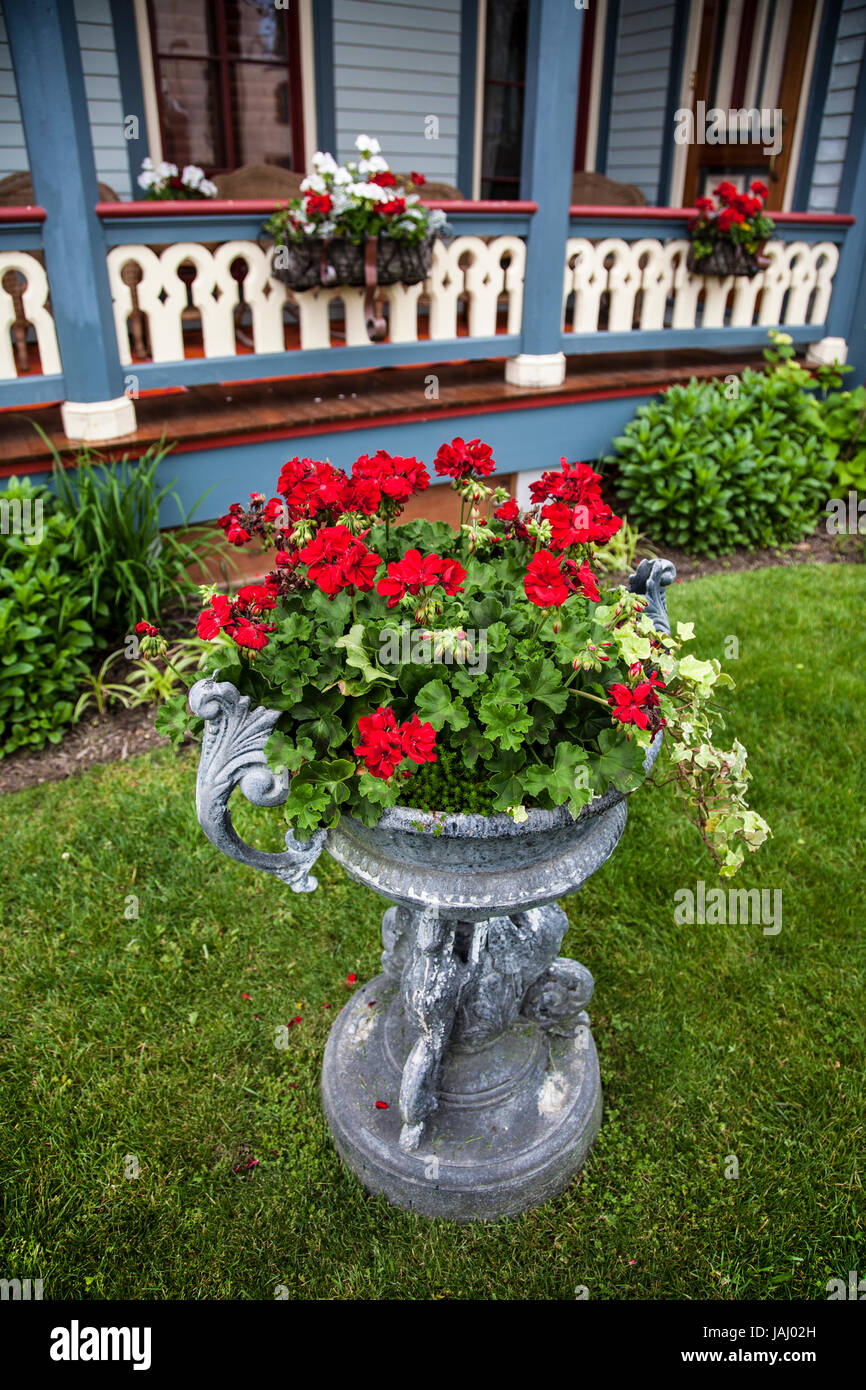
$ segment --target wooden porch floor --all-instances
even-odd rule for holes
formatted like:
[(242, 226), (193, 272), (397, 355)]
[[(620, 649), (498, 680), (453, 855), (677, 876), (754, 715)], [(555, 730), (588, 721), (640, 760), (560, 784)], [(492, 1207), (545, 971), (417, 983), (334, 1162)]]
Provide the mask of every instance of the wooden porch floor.
[[(614, 359), (600, 354), (569, 358), (565, 383), (559, 386), (533, 389), (513, 386), (504, 382), (504, 359), (388, 368), (254, 382), (205, 385), (144, 394), (136, 402), (138, 428), (135, 434), (99, 447), (99, 452), (112, 458), (141, 451), (164, 437), (179, 453), (248, 442), (346, 430), (363, 426), (492, 412), (653, 392), (691, 377), (721, 377), (762, 363), (760, 352), (746, 353), (741, 349), (733, 354), (706, 351), (644, 352)], [(35, 420), (63, 455), (74, 451), (62, 432), (59, 405), (0, 410), (0, 475), (49, 470), (50, 456), (31, 422)], [(438, 381), (438, 400), (428, 400), (425, 391), (434, 375)], [(482, 425), (472, 425), (472, 434), (484, 432)]]

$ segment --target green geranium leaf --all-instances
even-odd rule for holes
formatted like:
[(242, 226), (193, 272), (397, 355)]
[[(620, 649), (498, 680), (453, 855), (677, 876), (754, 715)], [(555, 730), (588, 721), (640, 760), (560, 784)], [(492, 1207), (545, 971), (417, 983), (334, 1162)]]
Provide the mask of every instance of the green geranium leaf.
[(599, 754), (597, 758), (589, 757), (596, 790), (603, 793), (611, 783), (621, 792), (635, 791), (645, 779), (643, 767), (646, 751), (633, 738), (629, 740), (612, 728), (606, 728), (599, 735)]
[[(364, 623), (356, 623), (350, 629), (348, 633), (337, 639), (334, 646), (345, 650), (347, 663), (361, 671), (363, 677), (369, 686), (378, 681), (396, 682), (398, 676), (392, 671), (387, 671), (376, 664), (373, 656), (363, 645), (365, 630)], [(358, 690), (353, 690), (355, 694), (363, 693)]]
[(463, 701), (459, 696), (455, 699), (450, 691), (440, 679), (434, 679), (426, 684), (418, 692), (415, 703), (418, 716), (421, 721), (431, 723), (438, 733), (446, 723), (455, 731), (465, 728), (470, 720)]

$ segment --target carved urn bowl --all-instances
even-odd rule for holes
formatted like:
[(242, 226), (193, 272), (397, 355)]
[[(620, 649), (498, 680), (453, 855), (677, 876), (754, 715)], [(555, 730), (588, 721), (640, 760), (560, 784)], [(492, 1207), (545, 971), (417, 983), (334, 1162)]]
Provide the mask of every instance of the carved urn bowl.
[(626, 818), (625, 797), (614, 790), (585, 806), (576, 819), (565, 805), (553, 811), (531, 809), (522, 823), (515, 823), (509, 815), (440, 814), (399, 806), (387, 810), (373, 828), (348, 815), (328, 835), (327, 850), (351, 877), (403, 907), (422, 910), (438, 903), (440, 914), (473, 921), (549, 903), (571, 892), (610, 855), (623, 832)]

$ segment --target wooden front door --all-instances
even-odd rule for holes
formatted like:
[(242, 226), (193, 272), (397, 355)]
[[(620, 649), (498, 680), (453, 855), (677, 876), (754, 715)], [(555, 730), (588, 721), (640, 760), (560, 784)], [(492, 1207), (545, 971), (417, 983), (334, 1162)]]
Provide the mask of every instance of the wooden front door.
[(783, 206), (816, 0), (791, 0), (766, 7), (755, 0), (704, 0), (696, 69), (691, 75), (691, 106), (697, 114), (699, 101), (705, 102), (705, 109), (781, 111), (781, 148), (777, 154), (765, 154), (765, 149), (775, 143), (772, 139), (716, 144), (693, 142), (688, 150), (683, 197), (684, 206), (692, 206), (696, 197), (709, 191), (720, 179), (728, 179), (744, 187), (753, 179), (760, 179), (769, 187), (766, 208), (778, 210)]

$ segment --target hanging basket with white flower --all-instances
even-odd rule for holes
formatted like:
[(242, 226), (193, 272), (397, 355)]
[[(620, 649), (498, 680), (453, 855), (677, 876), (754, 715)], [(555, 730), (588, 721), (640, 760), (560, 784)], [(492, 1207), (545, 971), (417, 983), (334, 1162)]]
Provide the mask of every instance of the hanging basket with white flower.
[(301, 194), (271, 216), (264, 226), (275, 242), (271, 274), (297, 292), (318, 287), (350, 286), (366, 288), (365, 313), (369, 337), (378, 342), (388, 331), (384, 319), (374, 314), (375, 287), (400, 283), (413, 286), (430, 274), (434, 240), (447, 232), (444, 212), (423, 206), (416, 190), (424, 185), (423, 175), (411, 173), (409, 190), (399, 182), (381, 153), (378, 140), (361, 134), (355, 141), (359, 159), (340, 166), (330, 153), (317, 152), (312, 159), (313, 171), (301, 183)]

